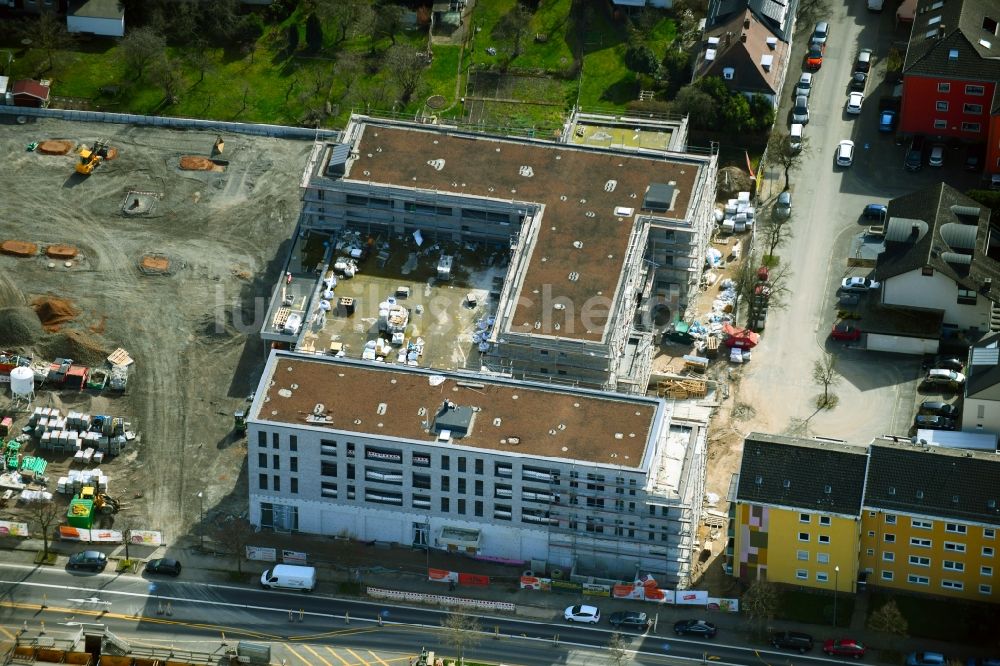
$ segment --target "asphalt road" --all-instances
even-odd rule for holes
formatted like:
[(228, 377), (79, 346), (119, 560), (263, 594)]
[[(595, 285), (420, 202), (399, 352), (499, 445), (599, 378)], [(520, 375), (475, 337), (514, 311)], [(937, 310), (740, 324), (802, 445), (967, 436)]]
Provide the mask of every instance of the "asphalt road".
[[(113, 574), (81, 574), (13, 565), (0, 565), (0, 632), (10, 638), (27, 622), (30, 632), (37, 631), (44, 621), (47, 635), (55, 637), (72, 633), (82, 626), (104, 625), (136, 645), (214, 652), (222, 638), (271, 643), (275, 661), (330, 666), (391, 663), (415, 655), (421, 647), (452, 654), (441, 626), (443, 611), (337, 599), (319, 595), (282, 593), (249, 588), (117, 576)], [(481, 642), (468, 650), (467, 656), (496, 662), (529, 665), (607, 663), (606, 647), (612, 633), (607, 625), (552, 624), (501, 616), (479, 616), (484, 631)], [(783, 664), (791, 662), (789, 653), (757, 651), (729, 644), (725, 635), (706, 641), (675, 637), (670, 626), (659, 626), (654, 634), (623, 632), (636, 662), (652, 664), (689, 663), (691, 659), (733, 664)], [(795, 664), (832, 662), (816, 653), (814, 657), (794, 655)]]

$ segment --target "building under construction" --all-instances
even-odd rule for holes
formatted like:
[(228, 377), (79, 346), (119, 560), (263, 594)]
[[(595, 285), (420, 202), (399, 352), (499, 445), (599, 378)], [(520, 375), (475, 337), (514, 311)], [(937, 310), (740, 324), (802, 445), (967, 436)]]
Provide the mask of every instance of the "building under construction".
[[(474, 243), (510, 252), (508, 270), (491, 306), (495, 322), (480, 347), (483, 368), (506, 376), (632, 393), (646, 392), (655, 350), (653, 318), (667, 322), (682, 315), (698, 286), (712, 226), (717, 166), (716, 156), (670, 150), (684, 145), (685, 123), (671, 124), (668, 150), (585, 145), (571, 141), (577, 120), (570, 121), (560, 143), (465, 132), (454, 127), (397, 122), (354, 116), (339, 141), (317, 142), (303, 175), (302, 231), (358, 230), (364, 234), (440, 242)], [(605, 119), (634, 133), (656, 127), (656, 122), (627, 118)]]

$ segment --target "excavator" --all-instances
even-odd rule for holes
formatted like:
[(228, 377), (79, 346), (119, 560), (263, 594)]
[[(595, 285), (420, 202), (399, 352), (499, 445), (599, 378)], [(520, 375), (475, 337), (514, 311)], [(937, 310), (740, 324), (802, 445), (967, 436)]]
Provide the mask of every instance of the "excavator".
[(79, 494), (79, 499), (89, 499), (94, 501), (94, 508), (97, 513), (108, 515), (118, 513), (121, 509), (121, 504), (119, 500), (104, 493), (100, 493), (96, 492), (94, 487), (90, 486), (85, 486)]
[(93, 144), (92, 148), (88, 149), (84, 147), (79, 152), (79, 160), (76, 165), (76, 172), (83, 175), (90, 175), (108, 156), (110, 139), (100, 139)]

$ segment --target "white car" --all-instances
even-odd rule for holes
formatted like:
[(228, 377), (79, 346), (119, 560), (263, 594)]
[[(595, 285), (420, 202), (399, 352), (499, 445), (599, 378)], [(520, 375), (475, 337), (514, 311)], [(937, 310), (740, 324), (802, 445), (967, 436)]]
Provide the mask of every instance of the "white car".
[(871, 290), (878, 289), (880, 286), (880, 282), (866, 278), (860, 277), (847, 277), (849, 278), (844, 278), (841, 284), (841, 289), (845, 291), (865, 292)]
[(853, 115), (857, 115), (861, 113), (862, 106), (864, 99), (864, 95), (859, 92), (850, 92), (846, 107), (846, 112)]
[(584, 605), (568, 606), (564, 613), (564, 619), (569, 622), (579, 622), (595, 624), (599, 622), (600, 618), (600, 612), (598, 608), (594, 606)]
[(854, 142), (850, 140), (843, 140), (839, 142), (836, 155), (836, 162), (838, 166), (849, 167), (853, 164), (854, 146)]
[(809, 121), (808, 97), (801, 95), (797, 95), (794, 106), (793, 105), (792, 123), (807, 124)]
[(801, 74), (795, 90), (796, 96), (802, 95), (803, 96), (809, 97), (811, 92), (813, 73), (809, 72), (805, 72)]

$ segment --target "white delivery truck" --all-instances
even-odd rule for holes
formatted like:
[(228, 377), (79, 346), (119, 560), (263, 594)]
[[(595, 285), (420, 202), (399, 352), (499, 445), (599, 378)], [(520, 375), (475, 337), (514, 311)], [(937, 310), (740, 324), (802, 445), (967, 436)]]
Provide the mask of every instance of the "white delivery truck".
[(261, 586), (266, 589), (276, 589), (299, 590), (310, 593), (314, 588), (316, 583), (316, 572), (314, 567), (279, 564), (263, 572), (260, 579)]

